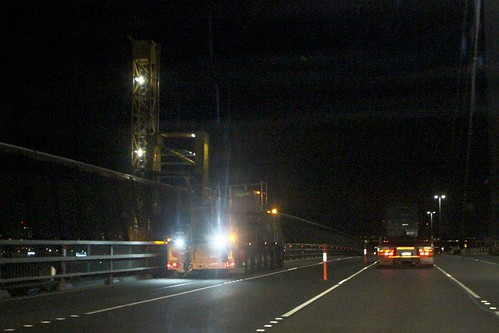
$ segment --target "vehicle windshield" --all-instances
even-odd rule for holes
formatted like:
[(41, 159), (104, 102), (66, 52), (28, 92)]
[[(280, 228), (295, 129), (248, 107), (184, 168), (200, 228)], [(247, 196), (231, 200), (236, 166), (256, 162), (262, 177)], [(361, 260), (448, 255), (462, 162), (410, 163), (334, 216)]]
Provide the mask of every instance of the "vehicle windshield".
[(171, 0), (70, 0), (26, 0), (0, 2), (2, 59), (0, 117), (0, 331), (113, 332), (497, 332), (499, 325), (499, 0), (289, 0), (285, 1)]

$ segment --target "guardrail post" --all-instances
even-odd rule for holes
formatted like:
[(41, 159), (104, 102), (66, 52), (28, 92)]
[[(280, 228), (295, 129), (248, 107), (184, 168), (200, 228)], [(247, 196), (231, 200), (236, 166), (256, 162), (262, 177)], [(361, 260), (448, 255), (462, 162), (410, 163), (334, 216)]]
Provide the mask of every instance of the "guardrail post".
[(110, 248), (110, 253), (111, 257), (110, 262), (110, 270), (112, 271), (114, 270), (113, 259), (112, 257), (114, 256), (114, 245), (111, 245)]
[[(91, 253), (91, 245), (89, 244), (87, 244), (87, 254), (85, 255), (89, 256), (93, 255)], [(87, 261), (86, 264), (87, 269), (87, 273), (90, 273), (91, 272), (91, 268), (90, 261)]]
[[(130, 244), (128, 247), (128, 254), (132, 254), (132, 247)], [(128, 263), (128, 268), (131, 269), (132, 267), (131, 261), (129, 258)]]
[[(64, 276), (58, 281), (57, 286), (57, 290), (65, 290), (68, 288), (68, 284), (66, 283), (64, 275), (66, 274), (66, 262), (64, 259), (60, 264), (62, 272), (60, 273)], [(61, 246), (62, 250), (62, 257), (65, 258), (67, 257), (67, 245), (64, 244)], [(57, 270), (55, 270), (55, 277), (57, 274)]]
[[(63, 258), (66, 258), (67, 256), (67, 245), (63, 245), (62, 248), (62, 254)], [(64, 276), (66, 273), (66, 261), (64, 261), (61, 263), (62, 273)]]
[(113, 272), (114, 268), (113, 262), (114, 250), (114, 245), (112, 244), (110, 245), (110, 249), (109, 256), (110, 254), (109, 265), (110, 275), (109, 275), (107, 280), (107, 284), (113, 284), (119, 282), (119, 280), (114, 278)]

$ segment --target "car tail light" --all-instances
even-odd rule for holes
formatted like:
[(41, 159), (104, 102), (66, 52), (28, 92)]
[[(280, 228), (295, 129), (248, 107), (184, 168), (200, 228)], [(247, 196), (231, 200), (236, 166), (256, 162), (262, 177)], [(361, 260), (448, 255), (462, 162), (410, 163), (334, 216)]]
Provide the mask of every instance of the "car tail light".
[(380, 255), (386, 257), (393, 257), (395, 254), (395, 250), (393, 249), (380, 249), (379, 252)]
[(421, 257), (429, 257), (433, 256), (433, 249), (428, 247), (426, 247), (418, 249), (418, 256)]
[(176, 262), (168, 262), (167, 264), (167, 268), (170, 269), (172, 269), (179, 268), (179, 264)]
[(235, 268), (235, 262), (233, 261), (228, 261), (224, 263), (225, 267), (228, 268)]

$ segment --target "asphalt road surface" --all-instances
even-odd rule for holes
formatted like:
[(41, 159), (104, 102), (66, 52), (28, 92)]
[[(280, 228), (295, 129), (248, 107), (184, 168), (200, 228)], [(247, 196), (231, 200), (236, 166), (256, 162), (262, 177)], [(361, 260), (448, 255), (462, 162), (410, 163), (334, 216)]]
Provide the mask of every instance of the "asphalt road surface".
[(157, 279), (29, 296), (9, 299), (0, 301), (0, 332), (224, 332), (464, 332), (499, 332), (499, 257), (483, 256), (479, 257), (437, 256), (434, 267), (429, 269), (405, 268), (379, 268), (374, 258), (352, 257), (333, 257), (328, 264), (328, 281), (323, 280), (322, 263), (316, 261), (288, 262), (283, 270), (257, 274), (250, 276), (228, 276), (224, 277), (204, 276), (188, 279)]

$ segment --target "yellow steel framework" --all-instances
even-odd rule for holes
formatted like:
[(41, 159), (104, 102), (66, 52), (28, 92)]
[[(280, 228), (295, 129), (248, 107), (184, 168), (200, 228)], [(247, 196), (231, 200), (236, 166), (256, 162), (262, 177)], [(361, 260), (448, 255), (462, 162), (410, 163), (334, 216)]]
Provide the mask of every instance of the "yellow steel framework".
[[(131, 38), (133, 61), (132, 90), (133, 94), (131, 124), (132, 131), (131, 144), (131, 164), (134, 174), (139, 177), (162, 183), (167, 181), (190, 189), (194, 195), (190, 200), (194, 203), (205, 198), (208, 184), (209, 138), (205, 132), (187, 133), (159, 133), (159, 86), (160, 64), (160, 45), (150, 40), (139, 41)], [(150, 237), (151, 223), (158, 217), (161, 210), (161, 203), (157, 193), (140, 186), (135, 191), (135, 200), (134, 215), (129, 227), (129, 240), (145, 240)], [(190, 146), (194, 143), (193, 151), (182, 146), (175, 149), (168, 148), (171, 139), (189, 139), (184, 144)]]
[(150, 178), (150, 171), (152, 171), (154, 154), (154, 148), (157, 144), (156, 140), (159, 130), (159, 84), (160, 62), (160, 45), (150, 40), (139, 41), (130, 38), (132, 44), (133, 60), (133, 95), (131, 124), (132, 128), (132, 147), (131, 156), (132, 168), (135, 174), (146, 178)]

